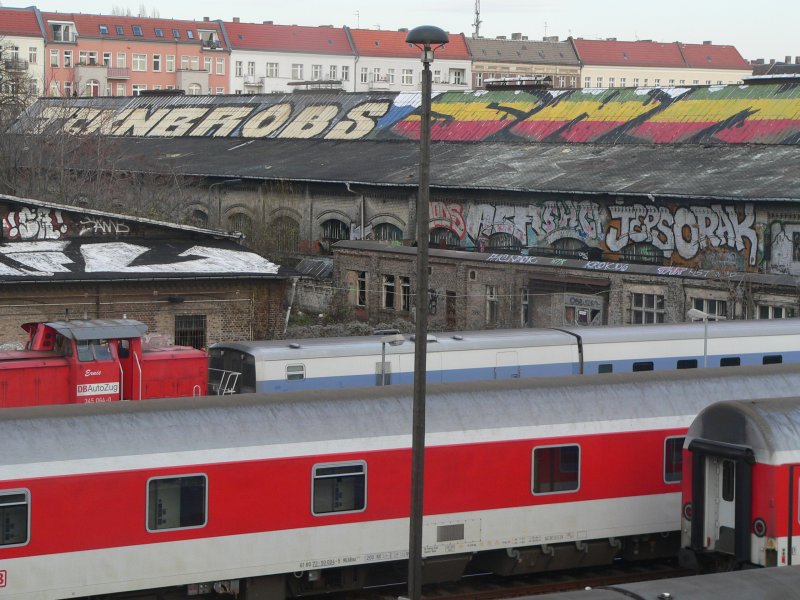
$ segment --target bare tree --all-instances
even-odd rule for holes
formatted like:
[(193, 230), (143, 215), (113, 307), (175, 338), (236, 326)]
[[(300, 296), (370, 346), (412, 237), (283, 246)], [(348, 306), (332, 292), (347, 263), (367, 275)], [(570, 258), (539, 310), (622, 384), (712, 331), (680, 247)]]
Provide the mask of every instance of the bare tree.
[(0, 132), (4, 131), (18, 116), (21, 112), (31, 104), (37, 98), (37, 80), (29, 74), (27, 61), (19, 57), (19, 49), (12, 44), (0, 38)]

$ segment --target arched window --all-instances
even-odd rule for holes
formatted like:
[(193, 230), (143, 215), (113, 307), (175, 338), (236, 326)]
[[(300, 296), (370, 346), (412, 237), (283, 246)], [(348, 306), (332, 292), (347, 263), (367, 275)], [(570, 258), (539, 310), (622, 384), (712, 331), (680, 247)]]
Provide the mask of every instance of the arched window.
[(85, 86), (85, 96), (98, 97), (100, 94), (100, 86), (98, 80), (92, 79), (88, 80)]
[(493, 233), (488, 239), (487, 248), (496, 251), (501, 250), (507, 252), (518, 252), (521, 250), (522, 246), (521, 242), (510, 233)]
[(587, 245), (578, 239), (572, 238), (562, 238), (552, 243), (552, 248), (555, 250), (554, 255), (559, 256), (574, 258), (588, 258), (589, 249)]
[(208, 227), (208, 214), (200, 209), (196, 209), (192, 211), (190, 219), (193, 224), (198, 227)]
[(648, 243), (634, 243), (625, 247), (622, 252), (621, 259), (630, 262), (634, 262), (654, 264), (660, 264), (663, 260), (663, 253), (653, 245)]
[(229, 228), (233, 231), (241, 232), (248, 237), (252, 234), (253, 226), (252, 219), (247, 214), (239, 212), (241, 213), (236, 213), (230, 216), (229, 221)]
[(287, 254), (297, 252), (299, 247), (299, 224), (292, 218), (285, 216), (280, 216), (273, 220), (270, 225), (271, 235), (276, 251)]
[(200, 95), (202, 94), (202, 90), (200, 84), (196, 83), (193, 83), (188, 86), (187, 90), (187, 94), (190, 95)]
[(322, 227), (321, 238), (325, 241), (332, 242), (349, 239), (349, 227), (343, 222), (337, 219), (330, 219), (323, 222), (321, 226)]
[(458, 236), (450, 230), (446, 228), (439, 227), (431, 230), (429, 237), (429, 246), (433, 248), (458, 248), (460, 245)]
[(397, 241), (401, 241), (403, 238), (402, 230), (396, 226), (390, 223), (381, 223), (373, 227), (373, 235), (375, 240), (392, 242)]

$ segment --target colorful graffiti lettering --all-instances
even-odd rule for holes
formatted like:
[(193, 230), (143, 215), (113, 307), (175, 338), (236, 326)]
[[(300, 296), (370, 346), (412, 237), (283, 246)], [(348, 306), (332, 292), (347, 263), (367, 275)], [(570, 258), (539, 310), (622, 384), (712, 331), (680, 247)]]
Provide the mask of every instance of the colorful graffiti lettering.
[(16, 211), (9, 211), (3, 222), (3, 226), (7, 239), (16, 240), (58, 240), (67, 232), (68, 227), (64, 220), (60, 210), (54, 210), (42, 208), (30, 208), (26, 207)]

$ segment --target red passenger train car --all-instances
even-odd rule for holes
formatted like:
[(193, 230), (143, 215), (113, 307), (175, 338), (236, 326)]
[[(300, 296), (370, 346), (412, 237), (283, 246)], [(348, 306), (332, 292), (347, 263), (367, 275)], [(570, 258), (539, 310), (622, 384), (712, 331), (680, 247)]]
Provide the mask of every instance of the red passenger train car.
[(24, 324), (23, 329), (29, 334), (24, 350), (0, 352), (0, 408), (56, 404), (91, 403), (205, 395), (207, 391), (207, 354), (194, 348), (178, 346), (149, 347), (142, 341), (148, 327), (140, 322), (128, 319), (80, 320)]

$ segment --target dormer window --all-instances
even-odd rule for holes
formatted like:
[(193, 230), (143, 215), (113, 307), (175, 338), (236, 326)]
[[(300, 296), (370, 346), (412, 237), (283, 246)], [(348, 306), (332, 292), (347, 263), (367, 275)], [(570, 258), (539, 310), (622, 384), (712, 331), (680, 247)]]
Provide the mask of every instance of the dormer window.
[(116, 25), (115, 28), (116, 34), (122, 36), (120, 35), (124, 35), (124, 27), (121, 25)]
[(198, 30), (198, 34), (204, 48), (219, 48), (221, 45), (216, 31), (212, 30)]
[(138, 25), (134, 25), (133, 24), (132, 29), (134, 36), (142, 37), (143, 36), (142, 27)]
[(108, 35), (109, 32), (108, 27), (109, 26), (101, 24), (100, 26), (99, 24), (99, 31), (101, 35)]
[(190, 39), (194, 39), (194, 33), (192, 30), (188, 30), (186, 31), (187, 35), (187, 38)]
[(159, 28), (155, 28), (154, 30), (156, 37), (164, 37), (163, 30), (164, 29)]
[(177, 29), (172, 29), (172, 34), (175, 39), (179, 39), (181, 37), (180, 35), (180, 31)]
[(75, 42), (77, 37), (75, 33), (75, 28), (73, 23), (51, 23), (50, 24), (52, 36), (54, 42)]

